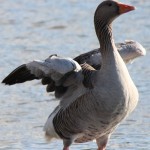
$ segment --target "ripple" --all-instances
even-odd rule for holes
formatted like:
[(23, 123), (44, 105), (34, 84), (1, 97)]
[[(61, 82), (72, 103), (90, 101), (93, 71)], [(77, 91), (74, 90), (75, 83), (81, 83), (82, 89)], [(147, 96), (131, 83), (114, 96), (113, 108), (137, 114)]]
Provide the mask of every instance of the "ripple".
[[(89, 0), (85, 1), (75, 0), (50, 0), (52, 1), (44, 0), (13, 0), (15, 1), (8, 0), (6, 1), (1, 1), (0, 10), (0, 22), (1, 26), (0, 30), (1, 34), (0, 43), (0, 53), (1, 51), (0, 68), (1, 73), (0, 76), (1, 80), (12, 70), (16, 67), (33, 59), (42, 59), (52, 54), (58, 53), (60, 55), (73, 57), (84, 52), (98, 47), (98, 42), (94, 33), (93, 18), (93, 13), (99, 2)], [(34, 81), (18, 85), (9, 87), (1, 84), (0, 87), (0, 120), (1, 124), (0, 149), (5, 150), (33, 150), (37, 149), (61, 150), (63, 143), (59, 140), (53, 140), (49, 143), (47, 143), (44, 137), (43, 127), (49, 115), (58, 103), (52, 94), (45, 94), (45, 87), (40, 86), (39, 82)], [(150, 35), (150, 23), (148, 20), (150, 12), (150, 2), (147, 0), (127, 0), (127, 2), (137, 6), (139, 8), (129, 15), (125, 15), (119, 18), (114, 25), (114, 34), (116, 42), (128, 39), (138, 40), (147, 50), (147, 55), (138, 59), (133, 63), (128, 65), (129, 71), (140, 92), (140, 98), (138, 106), (131, 116), (119, 126), (113, 135), (112, 135), (108, 145), (108, 150), (118, 150), (122, 149), (127, 150), (148, 150), (150, 143), (149, 137), (150, 111), (149, 101), (150, 97), (150, 65), (150, 41), (149, 43)], [(71, 147), (72, 150), (97, 150), (96, 142), (87, 142), (89, 143), (77, 144), (73, 144)]]
[(54, 26), (49, 29), (56, 29), (59, 30), (57, 29), (61, 30), (66, 28), (66, 26), (62, 25), (56, 25), (58, 26)]

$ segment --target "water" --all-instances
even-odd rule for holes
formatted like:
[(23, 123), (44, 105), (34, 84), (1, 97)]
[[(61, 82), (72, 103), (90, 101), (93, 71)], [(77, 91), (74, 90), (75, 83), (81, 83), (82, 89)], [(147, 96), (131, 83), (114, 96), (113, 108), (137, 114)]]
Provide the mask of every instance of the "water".
[[(100, 1), (95, 1), (88, 0), (84, 1), (76, 0), (31, 0), (33, 1), (27, 0), (0, 0), (0, 52), (1, 56), (0, 63), (0, 80), (1, 80), (16, 67), (33, 59), (45, 59), (48, 55), (56, 53), (60, 55), (73, 57), (84, 52), (98, 47), (98, 42), (95, 35), (93, 23), (93, 15), (96, 8)], [(62, 141), (55, 140), (50, 143), (47, 143), (44, 138), (43, 126), (47, 118), (58, 102), (54, 98), (52, 94), (46, 94), (45, 89), (38, 81), (34, 81), (23, 84), (11, 86), (11, 87), (0, 85), (0, 149), (5, 150), (36, 150), (41, 149), (58, 150), (62, 150)], [(147, 50), (147, 55), (136, 60), (133, 64), (129, 64), (128, 68), (131, 75), (140, 92), (140, 100), (136, 109), (133, 113), (127, 120), (123, 122), (112, 136), (108, 146), (108, 150), (118, 150), (122, 149), (127, 150), (146, 150), (150, 149), (150, 107), (149, 102), (150, 96), (150, 46), (149, 42), (150, 38), (150, 22), (149, 18), (150, 12), (150, 2), (147, 0), (126, 0), (126, 2), (134, 5), (139, 9), (122, 16), (115, 21), (114, 26), (115, 41), (120, 42), (126, 39), (131, 39), (136, 40), (142, 44)], [(88, 143), (80, 144), (73, 144), (71, 148), (73, 150), (96, 150), (96, 145), (93, 141)]]

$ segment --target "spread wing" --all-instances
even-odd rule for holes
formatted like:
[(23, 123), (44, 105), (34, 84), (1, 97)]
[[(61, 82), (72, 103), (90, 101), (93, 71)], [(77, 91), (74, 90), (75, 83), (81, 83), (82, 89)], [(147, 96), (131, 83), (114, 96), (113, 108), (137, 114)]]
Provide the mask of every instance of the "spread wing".
[[(128, 63), (134, 60), (135, 58), (146, 55), (146, 51), (144, 47), (139, 43), (137, 41), (129, 40), (124, 41), (126, 42), (120, 43), (116, 43), (116, 46), (118, 51), (125, 63)], [(100, 51), (102, 50), (99, 48), (97, 49), (95, 49), (86, 53), (84, 53), (74, 58), (74, 60), (78, 62), (80, 64), (82, 64), (86, 62), (86, 63), (90, 65), (97, 70), (99, 70), (101, 67), (102, 60)]]
[[(68, 91), (68, 87), (71, 85), (76, 85), (80, 83), (82, 83), (85, 88), (93, 88), (91, 76), (95, 70), (99, 70), (101, 66), (101, 56), (100, 49), (96, 49), (89, 52), (80, 55), (73, 59), (69, 58), (62, 58), (55, 55), (53, 55), (48, 58), (44, 61), (34, 61), (27, 64), (22, 65), (17, 68), (6, 77), (2, 82), (8, 85), (12, 85), (17, 83), (21, 83), (32, 80), (37, 79), (42, 79), (42, 83), (43, 85), (47, 85), (47, 89), (46, 87), (47, 92), (51, 92), (55, 91), (55, 95), (57, 99), (61, 97)], [(129, 61), (134, 59), (134, 58), (145, 55), (146, 53), (145, 49), (138, 42), (134, 41), (127, 41), (124, 43), (120, 43), (116, 44), (118, 50), (125, 62), (129, 62)], [(81, 85), (82, 89), (80, 90), (84, 89)], [(78, 65), (81, 64), (83, 65)]]
[[(20, 66), (10, 73), (2, 82), (8, 85), (11, 85), (19, 83), (23, 83), (23, 82), (32, 80), (37, 79), (42, 79), (42, 83), (43, 85), (47, 84), (47, 92), (50, 92), (55, 91), (55, 94), (56, 98), (62, 98), (65, 94), (65, 97), (69, 97), (68, 93), (69, 94), (76, 93), (73, 91), (77, 90), (81, 89), (80, 90), (85, 91), (86, 88), (92, 88), (92, 83), (91, 78), (90, 80), (92, 74), (95, 70), (94, 68), (87, 64), (85, 64), (79, 65), (77, 62), (70, 58), (63, 58), (53, 55), (43, 61), (38, 61), (38, 60), (30, 62), (31, 63), (24, 64)], [(76, 94), (75, 97), (79, 95), (77, 94)]]
[(75, 61), (70, 58), (62, 58), (55, 55), (50, 56), (50, 57), (43, 61), (37, 60), (31, 62), (27, 64), (24, 64), (20, 66), (10, 73), (2, 82), (3, 83), (10, 85), (16, 84), (17, 83), (21, 83), (27, 81), (29, 81), (35, 79), (40, 79), (44, 77), (50, 77), (54, 80), (59, 80), (63, 75), (72, 71), (77, 71), (81, 70), (81, 68), (79, 64)]
[[(117, 43), (116, 46), (121, 56), (126, 63), (131, 61), (137, 57), (144, 56), (146, 53), (146, 51), (143, 46), (139, 43), (135, 41), (133, 41), (129, 40), (131, 41), (126, 41), (123, 43)], [(30, 72), (27, 68), (26, 64), (25, 64), (23, 65), (22, 65), (13, 71), (3, 82), (7, 84), (12, 85), (17, 83), (21, 83), (23, 82), (32, 80), (37, 79), (41, 79), (40, 77), (30, 73)], [(85, 53), (84, 53), (74, 58), (74, 60), (80, 64), (88, 63), (86, 64), (88, 64), (97, 70), (99, 70), (101, 66), (101, 56), (100, 49), (96, 49)], [(42, 78), (42, 82), (44, 85), (49, 84), (47, 88), (48, 93), (49, 92), (54, 91), (54, 84), (53, 80), (49, 77), (45, 77), (47, 76), (43, 77)], [(13, 74), (13, 79), (12, 77)]]

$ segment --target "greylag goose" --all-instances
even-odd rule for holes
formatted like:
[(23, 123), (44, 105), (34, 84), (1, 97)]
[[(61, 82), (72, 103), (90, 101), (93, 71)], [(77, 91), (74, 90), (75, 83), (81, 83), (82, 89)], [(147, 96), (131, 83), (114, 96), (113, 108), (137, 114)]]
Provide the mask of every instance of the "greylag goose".
[(20, 66), (7, 76), (2, 82), (9, 85), (23, 82), (37, 78), (37, 79), (41, 79), (45, 78), (50, 79), (48, 89), (54, 83), (54, 88), (49, 90), (55, 91), (55, 96), (60, 99), (60, 103), (50, 115), (45, 125), (44, 130), (48, 139), (55, 138), (62, 138), (64, 146), (62, 150), (69, 150), (70, 145), (74, 142), (79, 143), (87, 142), (96, 139), (98, 150), (105, 150), (108, 140), (113, 132), (122, 120), (126, 118), (134, 109), (138, 101), (138, 92), (129, 74), (125, 64), (119, 54), (113, 40), (112, 31), (112, 24), (113, 20), (122, 14), (136, 9), (132, 6), (126, 5), (113, 0), (108, 0), (103, 2), (97, 7), (94, 18), (95, 30), (101, 47), (102, 63), (100, 70), (95, 70), (93, 67), (86, 63), (81, 65), (71, 58), (65, 58), (53, 55), (42, 61), (34, 61)]

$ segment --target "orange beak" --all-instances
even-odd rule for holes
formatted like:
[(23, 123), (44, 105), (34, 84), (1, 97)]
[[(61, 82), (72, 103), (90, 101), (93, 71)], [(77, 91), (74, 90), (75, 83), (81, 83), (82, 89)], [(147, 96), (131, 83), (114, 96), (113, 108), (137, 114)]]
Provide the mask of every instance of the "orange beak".
[(122, 14), (136, 9), (134, 8), (136, 7), (128, 5), (118, 2), (119, 9), (119, 13)]

